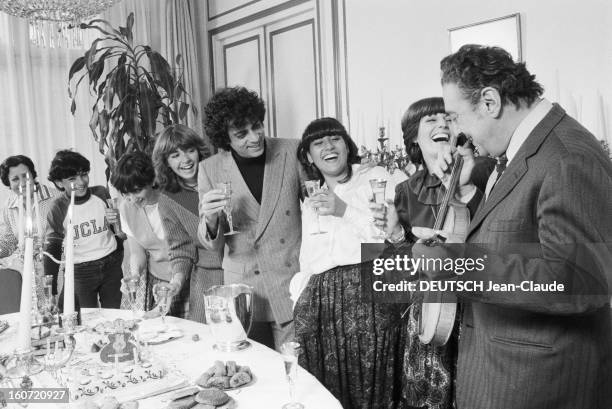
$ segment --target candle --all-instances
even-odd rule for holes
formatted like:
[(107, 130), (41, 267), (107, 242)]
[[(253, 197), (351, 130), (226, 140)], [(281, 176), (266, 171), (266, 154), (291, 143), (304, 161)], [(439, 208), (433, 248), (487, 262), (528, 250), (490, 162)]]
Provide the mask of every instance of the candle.
[(74, 313), (75, 309), (74, 296), (74, 257), (73, 253), (74, 249), (73, 242), (74, 239), (73, 234), (73, 229), (72, 222), (75, 197), (74, 186), (75, 185), (71, 184), (71, 195), (66, 227), (65, 255), (64, 287), (64, 314)]
[(26, 195), (25, 199), (26, 205), (26, 210), (25, 208), (26, 214), (25, 237), (32, 237), (32, 230), (33, 226), (32, 219), (32, 194), (31, 183), (29, 173), (26, 173)]
[(32, 293), (33, 254), (33, 239), (32, 236), (25, 238), (25, 247), (23, 268), (19, 319), (18, 346), (22, 350), (26, 351), (31, 349), (31, 325)]
[(24, 212), (23, 193), (23, 189), (20, 183), (19, 187), (18, 208), (18, 239), (19, 249), (23, 248), (24, 240)]

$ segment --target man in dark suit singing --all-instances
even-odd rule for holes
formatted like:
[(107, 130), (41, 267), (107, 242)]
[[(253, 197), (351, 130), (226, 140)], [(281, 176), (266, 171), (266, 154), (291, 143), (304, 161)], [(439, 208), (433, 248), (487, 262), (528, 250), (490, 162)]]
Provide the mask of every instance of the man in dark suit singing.
[[(612, 336), (608, 286), (605, 278), (612, 266), (608, 264), (612, 239), (612, 164), (595, 137), (557, 105), (541, 97), (543, 89), (522, 63), (515, 63), (509, 53), (499, 48), (467, 45), (441, 61), (443, 96), (447, 112), (457, 129), (467, 135), (475, 145), (498, 159), (498, 165), (488, 181), (484, 197), (470, 224), (464, 257), (486, 257), (485, 270), (452, 277), (456, 280), (483, 280), (485, 291), (458, 293), (462, 306), (456, 390), (456, 400), (458, 409), (597, 409), (612, 408)], [(556, 292), (528, 291), (535, 284), (550, 284), (555, 282), (564, 284), (565, 290)], [(417, 244), (414, 254), (432, 257), (446, 251)], [(528, 282), (514, 291), (486, 291), (490, 283), (519, 285)], [(449, 158), (439, 161), (441, 170), (447, 170)]]
[[(292, 339), (294, 335), (292, 305), (289, 295), (289, 281), (299, 269), (299, 252), (301, 240), (300, 185), (300, 167), (297, 157), (298, 139), (265, 138), (264, 124), (265, 104), (256, 93), (239, 86), (217, 91), (205, 108), (205, 130), (219, 152), (199, 164), (198, 187), (200, 195), (200, 220), (198, 238), (206, 248), (215, 249), (224, 248), (223, 268), (225, 284), (242, 283), (254, 286), (254, 308), (253, 325), (248, 337), (279, 350), (282, 343)], [(228, 235), (230, 219), (223, 212), (227, 198), (219, 188), (222, 182), (231, 182), (232, 225), (238, 234)]]

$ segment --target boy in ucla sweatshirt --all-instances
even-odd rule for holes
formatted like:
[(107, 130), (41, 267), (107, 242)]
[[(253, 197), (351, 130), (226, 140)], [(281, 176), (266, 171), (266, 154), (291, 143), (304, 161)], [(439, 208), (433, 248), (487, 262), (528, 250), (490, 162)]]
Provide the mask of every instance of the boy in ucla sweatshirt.
[[(75, 294), (82, 308), (98, 308), (98, 299), (102, 308), (119, 308), (121, 299), (120, 287), (122, 276), (123, 245), (121, 240), (115, 237), (111, 224), (118, 220), (118, 210), (108, 208), (106, 200), (111, 197), (105, 187), (99, 186), (89, 187), (90, 162), (79, 153), (68, 150), (64, 150), (57, 153), (51, 164), (48, 179), (54, 183), (64, 194), (57, 197), (51, 205), (48, 215), (48, 225), (46, 236), (45, 250), (57, 259), (61, 258), (63, 244), (66, 234), (67, 218), (71, 192), (75, 191), (75, 203), (72, 219), (72, 232), (74, 239), (74, 274)], [(53, 292), (57, 294), (57, 278), (59, 265), (45, 255), (44, 265), (46, 273), (54, 276)]]

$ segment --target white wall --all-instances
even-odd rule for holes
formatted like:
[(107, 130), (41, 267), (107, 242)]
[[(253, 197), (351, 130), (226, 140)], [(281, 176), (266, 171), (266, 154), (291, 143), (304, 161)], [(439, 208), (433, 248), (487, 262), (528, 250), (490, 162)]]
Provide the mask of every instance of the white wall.
[(511, 1), (469, 0), (430, 0), (424, 1), (402, 0), (345, 0), (347, 27), (348, 84), (352, 135), (360, 142), (372, 147), (376, 145), (376, 119), (381, 116), (381, 94), (385, 117), (391, 120), (392, 145), (401, 144), (400, 117), (409, 104), (420, 98), (442, 94), (439, 82), (439, 60), (449, 53), (448, 28), (454, 27), (521, 12), (523, 58), (528, 68), (545, 88), (545, 96), (555, 102), (559, 102), (568, 112), (595, 133), (598, 138), (612, 141), (612, 3), (607, 0), (515, 0)]

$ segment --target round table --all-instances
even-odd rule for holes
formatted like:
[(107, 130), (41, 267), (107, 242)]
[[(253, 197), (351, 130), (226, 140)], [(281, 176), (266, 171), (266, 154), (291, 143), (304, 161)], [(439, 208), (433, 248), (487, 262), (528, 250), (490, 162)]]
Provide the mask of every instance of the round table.
[[(249, 386), (227, 392), (237, 403), (237, 409), (262, 408), (280, 408), (289, 401), (289, 388), (281, 355), (275, 351), (259, 343), (250, 340), (252, 346), (242, 351), (225, 353), (214, 350), (212, 336), (207, 325), (173, 317), (166, 317), (166, 324), (171, 327), (177, 327), (183, 331), (184, 337), (158, 345), (150, 346), (152, 353), (162, 361), (180, 370), (191, 384), (216, 361), (234, 361), (239, 365), (246, 365), (250, 367), (255, 377), (255, 382)], [(299, 367), (295, 389), (295, 398), (308, 408), (327, 409), (342, 409), (340, 403), (310, 373)], [(111, 309), (82, 309), (83, 324), (93, 326), (99, 322), (118, 318), (131, 319), (131, 311)], [(11, 353), (16, 346), (18, 325), (18, 314), (7, 314), (0, 317), (11, 325), (4, 333), (0, 334), (0, 353)], [(171, 392), (140, 400), (140, 408), (153, 409), (161, 409), (166, 407)], [(58, 387), (49, 383), (51, 377), (44, 374), (33, 376), (34, 387)], [(84, 353), (88, 352), (90, 345), (79, 344), (77, 337), (77, 350)], [(30, 406), (36, 408), (46, 408), (59, 407), (55, 404), (36, 404)], [(195, 342), (192, 338), (195, 333), (201, 339)], [(161, 318), (154, 318), (158, 323)]]

